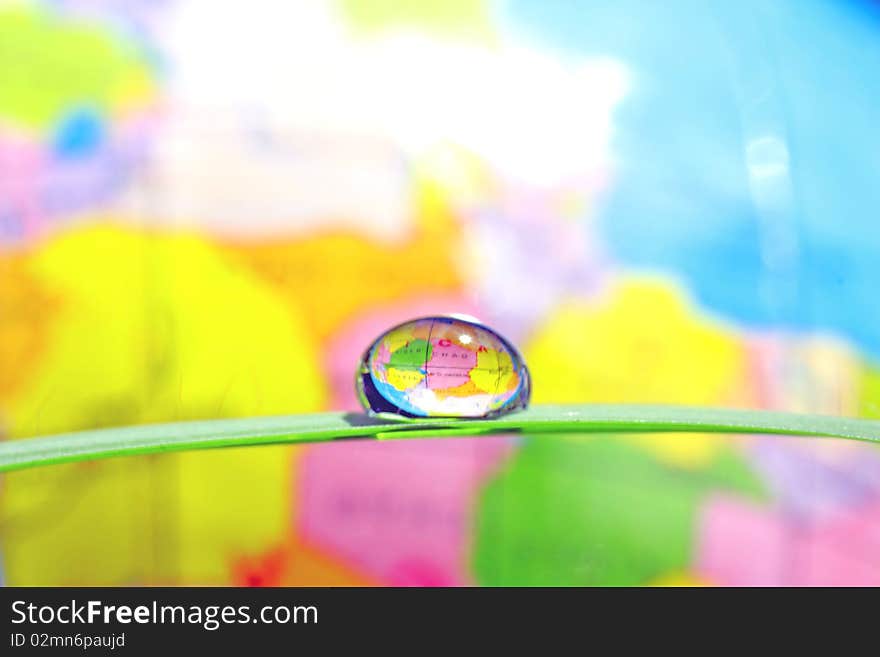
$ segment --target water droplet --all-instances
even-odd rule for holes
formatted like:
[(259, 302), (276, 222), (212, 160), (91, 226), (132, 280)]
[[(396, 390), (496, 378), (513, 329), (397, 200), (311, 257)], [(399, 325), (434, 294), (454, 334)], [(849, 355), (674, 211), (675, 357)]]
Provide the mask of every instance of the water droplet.
[(417, 319), (393, 327), (377, 338), (364, 354), (356, 376), (357, 394), (365, 409), (372, 414), (389, 413), (409, 417), (451, 417), (488, 418), (527, 407), (530, 396), (529, 373), (520, 355), (510, 343), (490, 328), (460, 316), (436, 316)]

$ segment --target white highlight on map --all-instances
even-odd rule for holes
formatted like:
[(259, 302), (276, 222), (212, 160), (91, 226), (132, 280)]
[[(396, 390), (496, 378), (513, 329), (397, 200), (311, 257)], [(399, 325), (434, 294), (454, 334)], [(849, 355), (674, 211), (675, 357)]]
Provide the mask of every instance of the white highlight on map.
[(450, 396), (443, 398), (438, 397), (433, 389), (425, 387), (416, 387), (407, 393), (411, 406), (434, 415), (463, 416), (482, 416), (487, 412), (493, 400), (493, 395), (470, 395), (466, 397), (460, 397)]
[[(246, 3), (223, 3), (195, 0), (172, 10), (163, 45), (171, 60), (168, 130), (161, 138), (149, 187), (160, 191), (154, 211), (180, 222), (195, 222), (224, 230), (241, 230), (241, 219), (247, 219), (247, 232), (274, 233), (336, 223), (388, 238), (404, 231), (413, 217), (407, 189), (410, 164), (452, 143), (472, 153), (498, 175), (540, 186), (552, 186), (608, 168), (612, 110), (626, 93), (629, 78), (623, 65), (611, 59), (566, 60), (556, 55), (501, 42), (494, 45), (442, 40), (414, 32), (398, 32), (370, 38), (356, 38), (330, 4), (257, 0)], [(320, 142), (333, 134), (333, 146)], [(308, 136), (317, 138), (309, 151)]]

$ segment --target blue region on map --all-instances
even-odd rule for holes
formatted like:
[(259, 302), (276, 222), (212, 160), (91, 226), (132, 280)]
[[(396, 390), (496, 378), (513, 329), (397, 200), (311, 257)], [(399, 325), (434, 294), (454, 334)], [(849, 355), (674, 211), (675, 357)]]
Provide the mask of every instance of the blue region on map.
[[(512, 0), (504, 17), (516, 30), (539, 43), (578, 55), (614, 57), (629, 68), (632, 88), (615, 115), (613, 148), (616, 165), (613, 185), (600, 210), (599, 230), (606, 249), (625, 266), (662, 272), (682, 280), (703, 307), (742, 325), (836, 334), (873, 359), (880, 360), (880, 305), (877, 301), (880, 261), (875, 255), (880, 247), (880, 133), (875, 110), (880, 104), (880, 76), (867, 73), (880, 70), (880, 4), (865, 2), (762, 2), (755, 0), (715, 5), (694, 0), (647, 3), (634, 0), (586, 5), (562, 1)], [(757, 202), (747, 154), (750, 143), (782, 145), (775, 161), (785, 165), (789, 199), (768, 209)], [(772, 245), (781, 240), (788, 245), (785, 257), (774, 265)], [(677, 32), (655, 26), (669, 26), (671, 16), (679, 27)]]

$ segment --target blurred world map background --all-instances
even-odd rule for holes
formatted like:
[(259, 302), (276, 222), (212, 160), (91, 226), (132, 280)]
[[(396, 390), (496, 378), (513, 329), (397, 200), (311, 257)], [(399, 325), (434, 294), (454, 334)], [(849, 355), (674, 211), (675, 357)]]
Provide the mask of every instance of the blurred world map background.
[[(564, 2), (560, 0), (370, 0), (210, 2), (206, 0), (0, 0), (0, 438), (9, 439), (98, 427), (165, 421), (356, 409), (352, 373), (363, 348), (388, 326), (417, 316), (452, 311), (476, 315), (520, 345), (534, 377), (534, 402), (647, 402), (746, 407), (880, 418), (880, 128), (880, 4), (854, 0)], [(11, 474), (0, 481), (0, 574), (8, 584), (458, 585), (463, 584), (880, 584), (880, 452), (870, 445), (761, 436), (611, 436), (517, 437), (221, 450), (68, 465)]]

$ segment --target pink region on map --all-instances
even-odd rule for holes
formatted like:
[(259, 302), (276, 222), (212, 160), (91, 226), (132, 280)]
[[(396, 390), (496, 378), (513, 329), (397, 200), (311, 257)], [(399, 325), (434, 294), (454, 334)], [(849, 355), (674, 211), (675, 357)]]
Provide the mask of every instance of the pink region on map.
[(746, 365), (749, 370), (752, 390), (755, 405), (759, 408), (785, 410), (786, 404), (785, 386), (790, 385), (789, 377), (785, 376), (784, 360), (784, 343), (780, 338), (773, 336), (761, 336), (751, 336), (746, 345)]
[(390, 361), (391, 353), (386, 343), (383, 341), (379, 346), (375, 355), (373, 358), (371, 367), (373, 376), (378, 377), (382, 382), (387, 382), (387, 376), (386, 367)]
[(304, 539), (361, 571), (392, 585), (463, 585), (472, 583), (468, 567), (473, 520), (472, 514), (480, 486), (512, 449), (514, 438), (496, 437), (470, 441), (450, 441), (338, 444), (311, 449), (303, 456), (299, 495), (299, 530)]
[(388, 348), (387, 344), (383, 341), (379, 346), (379, 347), (375, 354), (374, 361), (382, 365), (386, 365), (390, 362), (391, 354), (390, 350)]
[(476, 352), (456, 344), (447, 339), (432, 339), (432, 354), (427, 364), (427, 387), (434, 389), (454, 388), (466, 384), (469, 380), (469, 371), (475, 367), (477, 363)]
[(11, 221), (10, 217), (17, 217), (16, 237), (28, 237), (36, 234), (41, 216), (36, 190), (36, 182), (39, 178), (39, 172), (46, 168), (45, 155), (34, 145), (7, 135), (0, 134), (0, 170), (8, 174), (0, 176), (0, 241), (5, 233), (10, 232), (10, 228), (3, 227), (5, 222)]
[(702, 510), (699, 531), (697, 569), (698, 574), (714, 584), (735, 586), (772, 585), (795, 586), (880, 586), (880, 499), (864, 506), (851, 508), (847, 512), (816, 523), (794, 522), (772, 507), (762, 507), (733, 498), (718, 496), (711, 499)]
[(415, 318), (446, 313), (456, 312), (480, 316), (479, 309), (471, 303), (458, 296), (427, 296), (421, 298), (379, 308), (375, 311), (363, 314), (351, 321), (328, 341), (324, 350), (323, 364), (328, 377), (331, 393), (330, 407), (341, 410), (352, 410), (361, 409), (354, 392), (353, 378), (356, 367), (366, 348), (380, 335), (393, 326)]

